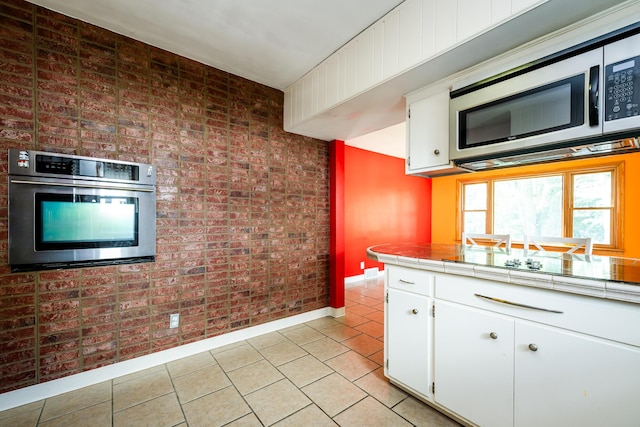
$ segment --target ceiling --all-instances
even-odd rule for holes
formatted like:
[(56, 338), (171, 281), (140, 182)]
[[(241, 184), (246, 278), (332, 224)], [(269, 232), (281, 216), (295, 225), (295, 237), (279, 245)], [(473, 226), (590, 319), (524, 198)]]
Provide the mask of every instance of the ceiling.
[(402, 2), (401, 0), (149, 0), (29, 0), (33, 3), (211, 66), (271, 87), (282, 90), (289, 86), (358, 34)]
[[(30, 0), (30, 2), (225, 71), (283, 91), (368, 27), (405, 0)], [(515, 20), (503, 25), (511, 37), (499, 37), (488, 32), (457, 49), (450, 50), (437, 58), (398, 76), (298, 126), (294, 132), (322, 139), (343, 139), (346, 144), (396, 157), (405, 158), (405, 102), (403, 95), (542, 35), (567, 26), (623, 1), (619, 0), (549, 0), (530, 15), (541, 18), (531, 25), (516, 27)]]

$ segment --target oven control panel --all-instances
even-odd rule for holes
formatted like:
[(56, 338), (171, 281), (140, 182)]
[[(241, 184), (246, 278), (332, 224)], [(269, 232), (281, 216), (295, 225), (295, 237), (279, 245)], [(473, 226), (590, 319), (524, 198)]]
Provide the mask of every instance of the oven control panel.
[(107, 159), (102, 159), (71, 155), (41, 152), (35, 151), (9, 149), (9, 175), (36, 176), (75, 179), (89, 179), (109, 181), (115, 181), (155, 185), (155, 168), (149, 164), (124, 162)]
[(43, 173), (84, 177), (114, 179), (130, 181), (138, 181), (139, 166), (129, 164), (95, 160), (72, 158), (36, 154), (35, 164), (36, 172)]

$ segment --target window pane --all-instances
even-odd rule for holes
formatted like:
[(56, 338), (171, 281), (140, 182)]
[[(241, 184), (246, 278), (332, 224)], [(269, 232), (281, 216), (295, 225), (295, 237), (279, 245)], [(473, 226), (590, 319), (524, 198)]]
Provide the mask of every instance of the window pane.
[(574, 210), (573, 227), (573, 237), (591, 237), (594, 244), (611, 244), (610, 227), (610, 210)]
[(544, 177), (512, 180), (496, 181), (494, 185), (493, 233), (502, 234), (511, 234), (514, 240), (523, 240), (525, 233), (534, 235), (555, 236), (562, 237), (563, 209), (563, 199), (562, 176)]
[[(478, 184), (469, 184), (464, 186), (464, 210), (486, 210), (487, 190), (487, 183), (480, 183)], [(465, 228), (466, 231), (470, 232), (470, 231)]]
[(486, 212), (464, 212), (464, 231), (468, 233), (486, 233)]
[(611, 180), (611, 172), (600, 172), (602, 173), (580, 174), (574, 176), (573, 188), (574, 196), (574, 207), (612, 207)]

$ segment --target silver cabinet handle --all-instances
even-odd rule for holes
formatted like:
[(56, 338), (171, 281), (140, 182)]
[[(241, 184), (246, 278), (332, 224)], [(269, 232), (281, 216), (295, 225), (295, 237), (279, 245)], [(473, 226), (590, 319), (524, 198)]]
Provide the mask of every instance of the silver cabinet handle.
[(412, 309), (411, 313), (415, 315), (417, 315), (419, 313), (418, 309), (414, 309), (416, 308)]
[(528, 345), (529, 350), (533, 352), (536, 352), (538, 350), (538, 346), (536, 344), (532, 343)]
[(435, 149), (434, 151), (434, 155), (436, 155), (436, 156), (440, 154), (440, 150), (439, 149)]
[(404, 279), (399, 279), (400, 284), (401, 283), (408, 284), (415, 284), (415, 282), (403, 280)]
[(561, 311), (543, 308), (514, 302), (493, 297), (491, 297), (475, 293), (475, 296), (495, 302), (519, 307), (548, 312), (562, 314), (563, 312)]
[(490, 338), (494, 339), (494, 340), (498, 338), (498, 334), (496, 332), (492, 332), (489, 334)]

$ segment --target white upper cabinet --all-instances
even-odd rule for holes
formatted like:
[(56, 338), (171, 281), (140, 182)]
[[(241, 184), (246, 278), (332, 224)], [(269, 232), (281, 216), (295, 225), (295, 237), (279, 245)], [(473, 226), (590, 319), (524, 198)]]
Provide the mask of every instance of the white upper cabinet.
[(285, 129), (290, 129), (296, 125), (353, 97), (430, 59), (464, 41), (476, 35), (538, 3), (543, 3), (548, 0), (407, 0), (338, 50), (300, 80), (285, 90)]
[(449, 91), (445, 89), (431, 95), (415, 101), (408, 101), (407, 136), (407, 150), (406, 173), (411, 174), (419, 173), (443, 166), (449, 167), (449, 131), (448, 127), (449, 111)]

